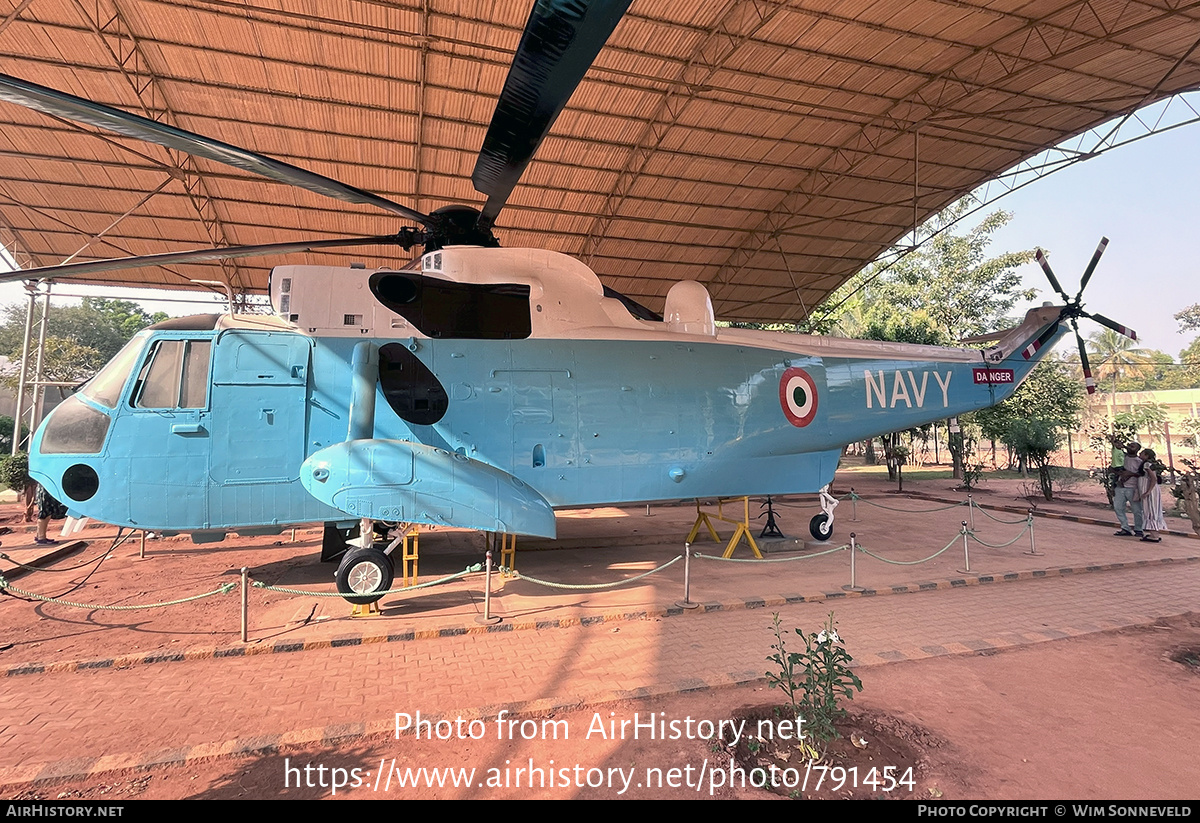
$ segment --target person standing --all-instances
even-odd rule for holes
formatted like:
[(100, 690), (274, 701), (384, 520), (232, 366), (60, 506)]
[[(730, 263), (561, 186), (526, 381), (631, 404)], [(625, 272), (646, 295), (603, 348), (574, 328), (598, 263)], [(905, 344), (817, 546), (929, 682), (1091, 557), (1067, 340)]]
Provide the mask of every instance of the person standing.
[(35, 545), (57, 545), (59, 541), (49, 538), (47, 532), (51, 520), (61, 520), (67, 516), (67, 507), (55, 498), (39, 484), (36, 497), (38, 512), (38, 518), (36, 524)]
[[(1113, 500), (1113, 506), (1120, 528), (1114, 535), (1119, 536), (1134, 536), (1143, 537), (1143, 503), (1137, 496), (1139, 478), (1142, 474), (1143, 460), (1138, 456), (1141, 446), (1136, 442), (1130, 442), (1125, 445), (1125, 456), (1123, 467), (1116, 476)], [(1132, 508), (1134, 523), (1131, 531), (1127, 516), (1126, 507)]]
[(1144, 449), (1139, 455), (1143, 462), (1143, 474), (1138, 479), (1138, 493), (1137, 498), (1142, 504), (1144, 515), (1144, 534), (1141, 539), (1146, 542), (1161, 542), (1160, 533), (1167, 530), (1162, 504), (1161, 487), (1154, 465), (1156, 454), (1152, 449)]

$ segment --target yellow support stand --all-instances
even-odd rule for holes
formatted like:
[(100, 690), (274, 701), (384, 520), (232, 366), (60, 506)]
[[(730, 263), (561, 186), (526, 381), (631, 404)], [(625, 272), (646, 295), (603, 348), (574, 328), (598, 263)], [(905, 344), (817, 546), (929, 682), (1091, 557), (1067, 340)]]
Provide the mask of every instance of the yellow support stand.
[(516, 551), (517, 535), (504, 533), (501, 538), (500, 566), (502, 570), (502, 575), (508, 576), (515, 571), (515, 555)]
[(352, 607), (351, 617), (357, 617), (380, 616), (381, 612), (377, 601), (367, 604), (357, 604)]
[[(715, 542), (722, 542), (712, 523), (713, 519), (734, 525), (737, 527), (723, 554), (723, 558), (730, 559), (744, 535), (757, 559), (763, 558), (749, 527), (748, 495), (740, 498), (718, 498), (718, 512), (714, 514), (703, 511), (699, 499), (696, 500), (697, 518), (685, 542), (690, 544), (694, 542), (699, 533), (701, 525), (705, 526)], [(743, 518), (739, 521), (723, 514), (723, 502), (733, 502), (739, 500), (743, 503)]]
[(405, 587), (418, 584), (419, 536), (419, 531), (415, 527), (404, 536), (400, 557), (401, 563), (401, 585)]

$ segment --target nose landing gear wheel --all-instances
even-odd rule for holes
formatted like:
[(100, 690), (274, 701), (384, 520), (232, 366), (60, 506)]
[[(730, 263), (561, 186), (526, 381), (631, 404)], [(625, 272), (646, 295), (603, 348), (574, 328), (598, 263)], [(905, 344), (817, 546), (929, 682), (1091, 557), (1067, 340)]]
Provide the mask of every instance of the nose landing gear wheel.
[(337, 589), (347, 602), (356, 605), (364, 605), (374, 603), (382, 597), (382, 593), (390, 589), (394, 576), (394, 567), (391, 557), (373, 548), (359, 548), (348, 552), (337, 570), (336, 577)]
[(810, 521), (809, 527), (810, 533), (816, 540), (821, 541), (827, 540), (832, 536), (833, 530), (832, 520), (829, 515), (823, 513), (814, 516)]

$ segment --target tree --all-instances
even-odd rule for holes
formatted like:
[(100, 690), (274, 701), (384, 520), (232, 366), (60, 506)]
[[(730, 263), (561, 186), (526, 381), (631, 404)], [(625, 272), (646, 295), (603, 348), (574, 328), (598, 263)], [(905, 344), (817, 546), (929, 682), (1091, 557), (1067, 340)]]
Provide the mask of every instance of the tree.
[[(151, 315), (132, 302), (97, 298), (84, 298), (81, 305), (60, 307), (52, 305), (48, 316), (47, 337), (68, 340), (95, 352), (101, 364), (110, 360), (135, 333), (149, 325), (167, 319), (167, 314), (160, 312)], [(16, 360), (20, 358), (26, 318), (26, 306), (17, 304), (6, 307), (0, 327), (0, 353)]]
[[(42, 359), (43, 379), (56, 382), (81, 382), (89, 378), (114, 356), (138, 330), (168, 317), (163, 313), (148, 314), (133, 302), (96, 298), (84, 298), (81, 306), (51, 307)], [(0, 354), (9, 358), (13, 365), (0, 379), (6, 385), (14, 387), (18, 385), (27, 307), (14, 304), (4, 309), (0, 330)]]
[(1105, 328), (1091, 334), (1088, 339), (1089, 363), (1093, 368), (1098, 381), (1111, 383), (1111, 397), (1112, 413), (1115, 417), (1116, 403), (1115, 399), (1118, 381), (1124, 377), (1144, 375), (1151, 371), (1154, 361), (1145, 350), (1137, 347), (1135, 341), (1111, 329)]
[(1019, 460), (1022, 471), (1031, 464), (1037, 468), (1042, 491), (1047, 499), (1052, 499), (1050, 457), (1062, 444), (1068, 432), (1074, 429), (1084, 403), (1083, 389), (1065, 364), (1057, 361), (1043, 359), (1010, 397), (996, 406), (975, 412), (975, 418), (985, 436), (1004, 443)]
[[(890, 267), (870, 266), (827, 299), (828, 313), (816, 312), (825, 331), (877, 339), (942, 344), (1002, 327), (1019, 299), (1033, 299), (1035, 290), (1020, 288), (1021, 280), (1016, 268), (1034, 258), (1032, 251), (1008, 252), (992, 257), (987, 256), (992, 234), (1010, 221), (1012, 214), (997, 210), (964, 235), (955, 233), (947, 228), (967, 212), (972, 202), (966, 198), (942, 212), (924, 228), (924, 245)], [(951, 443), (955, 478), (963, 478), (964, 443)]]
[(960, 235), (947, 228), (969, 210), (971, 202), (965, 198), (942, 212), (923, 228), (923, 245), (890, 267), (876, 264), (864, 270), (831, 296), (823, 305), (830, 307), (824, 326), (836, 328), (843, 316), (848, 316), (846, 326), (867, 328), (874, 324), (889, 325), (910, 319), (931, 326), (946, 340), (956, 340), (995, 329), (1002, 325), (1019, 299), (1032, 299), (1037, 291), (1020, 287), (1019, 266), (1033, 259), (1033, 251), (1005, 252), (993, 257), (987, 256), (992, 234), (1011, 221), (1011, 213), (995, 211), (969, 232)]
[(1200, 302), (1187, 307), (1174, 315), (1174, 317), (1180, 324), (1180, 332), (1200, 329)]

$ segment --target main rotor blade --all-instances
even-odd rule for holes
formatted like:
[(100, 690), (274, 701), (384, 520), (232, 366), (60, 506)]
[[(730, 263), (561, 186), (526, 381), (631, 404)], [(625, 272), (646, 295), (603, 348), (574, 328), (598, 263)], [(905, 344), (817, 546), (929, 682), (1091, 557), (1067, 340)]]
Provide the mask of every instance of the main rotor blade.
[(12, 271), (0, 275), (0, 283), (36, 279), (70, 277), (99, 272), (214, 260), (242, 258), (311, 251), (329, 248), (372, 245), (405, 245), (398, 234), (366, 237), (340, 238), (311, 241), (224, 247), (120, 258)]
[(1076, 298), (1076, 302), (1080, 299), (1084, 290), (1092, 275), (1100, 259), (1104, 252), (1109, 241), (1108, 237), (1102, 237), (1081, 280), (1079, 292)]
[(489, 198), (479, 217), (478, 225), (490, 227), (505, 204), (535, 152), (632, 1), (628, 0), (536, 0), (518, 47), (472, 175), (473, 185)]
[(1108, 318), (1098, 314), (1085, 315), (1090, 317), (1097, 322), (1135, 341), (1139, 340), (1136, 331), (1122, 325)]
[(1089, 395), (1095, 393), (1096, 389), (1096, 383), (1091, 372), (1084, 341), (1080, 335), (1078, 329), (1077, 324), (1072, 323), (1077, 341), (1086, 390)]
[(1045, 273), (1055, 291), (1063, 297), (1064, 301), (1069, 302), (1069, 298), (1056, 278), (1041, 248), (1037, 248), (1035, 255), (1037, 261)]
[(425, 225), (429, 223), (428, 216), (382, 197), (270, 157), (142, 117), (137, 115), (0, 73), (0, 100), (24, 106), (40, 112), (114, 132), (224, 164), (280, 182), (296, 186), (346, 202), (371, 205)]

